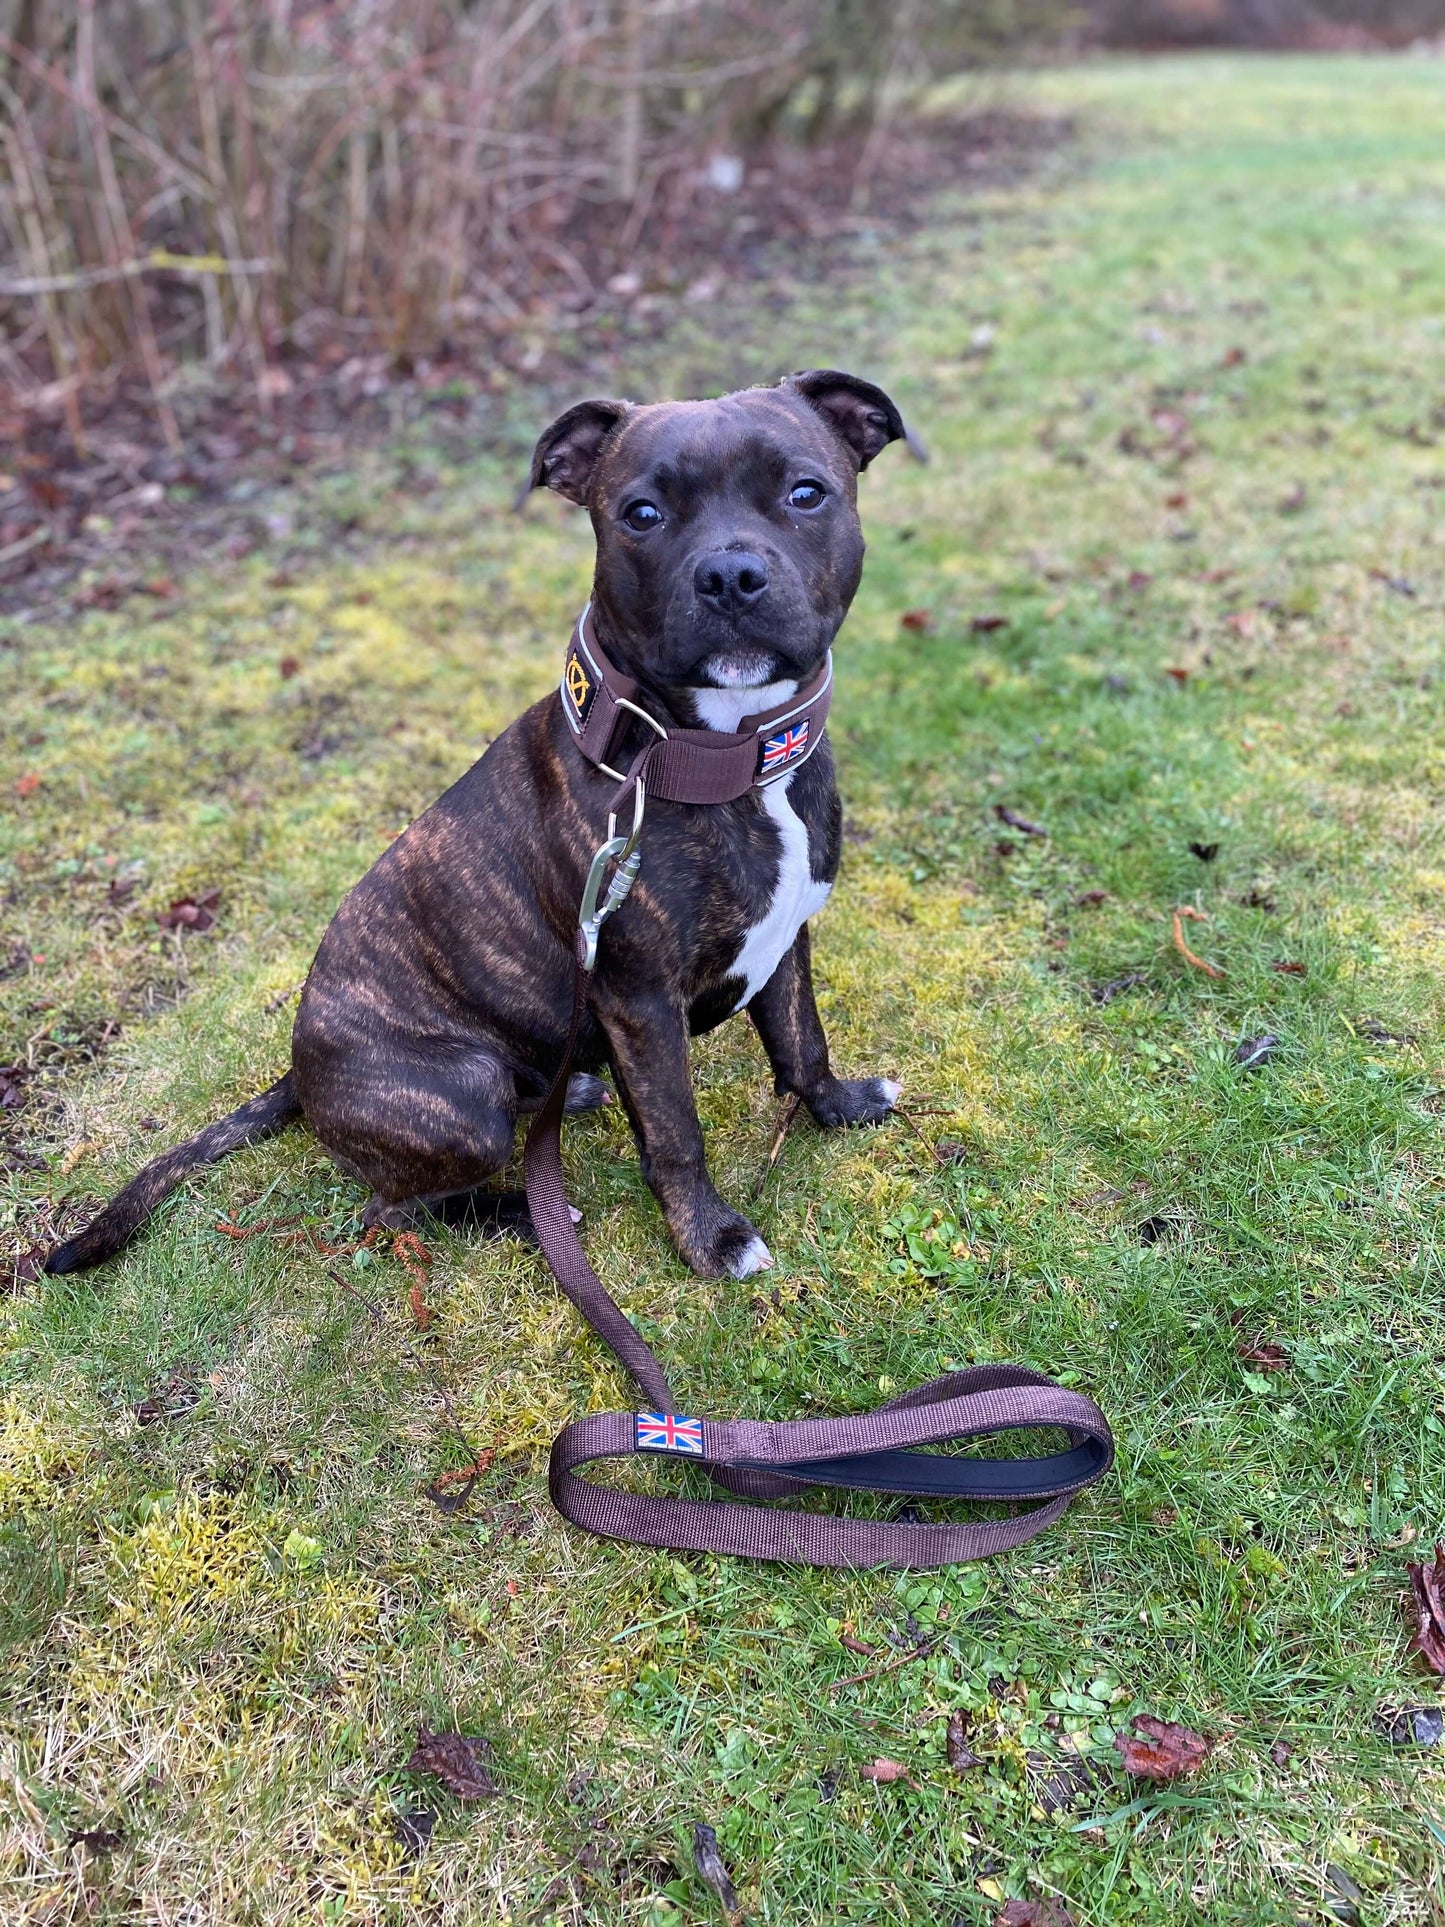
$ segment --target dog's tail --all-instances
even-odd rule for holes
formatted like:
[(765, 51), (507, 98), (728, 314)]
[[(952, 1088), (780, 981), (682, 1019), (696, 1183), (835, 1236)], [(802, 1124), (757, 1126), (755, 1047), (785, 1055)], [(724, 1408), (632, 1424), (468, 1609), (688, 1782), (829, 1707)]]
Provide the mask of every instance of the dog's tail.
[(219, 1121), (152, 1161), (125, 1186), (82, 1231), (55, 1247), (46, 1258), (45, 1270), (53, 1275), (85, 1270), (111, 1258), (131, 1239), (157, 1205), (191, 1172), (208, 1166), (237, 1149), (256, 1142), (284, 1126), (300, 1112), (292, 1073), (288, 1072), (273, 1085)]

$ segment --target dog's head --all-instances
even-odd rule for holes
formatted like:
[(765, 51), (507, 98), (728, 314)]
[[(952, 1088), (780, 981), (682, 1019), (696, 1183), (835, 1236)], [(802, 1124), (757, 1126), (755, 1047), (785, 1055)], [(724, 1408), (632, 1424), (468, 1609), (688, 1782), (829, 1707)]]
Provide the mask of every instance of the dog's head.
[(716, 400), (638, 404), (595, 399), (573, 405), (545, 431), (535, 450), (531, 479), (590, 509), (598, 546), (594, 600), (602, 632), (620, 667), (641, 681), (667, 688), (750, 688), (805, 678), (822, 662), (857, 590), (865, 549), (856, 507), (856, 477), (882, 448), (905, 433), (898, 410), (882, 389), (839, 371), (810, 371), (785, 378), (777, 387), (745, 390)]

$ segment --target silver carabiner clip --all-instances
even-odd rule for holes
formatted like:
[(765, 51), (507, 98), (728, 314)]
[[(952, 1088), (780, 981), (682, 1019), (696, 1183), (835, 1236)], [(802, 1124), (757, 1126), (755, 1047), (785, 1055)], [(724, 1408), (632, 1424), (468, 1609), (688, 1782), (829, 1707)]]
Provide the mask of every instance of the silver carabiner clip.
[[(630, 831), (624, 835), (617, 834), (615, 813), (608, 816), (608, 839), (598, 848), (592, 860), (579, 909), (579, 925), (585, 945), (584, 968), (590, 972), (595, 966), (601, 925), (624, 903), (640, 869), (641, 855), (639, 844), (645, 806), (644, 785), (640, 779), (635, 785), (633, 822)], [(607, 885), (605, 898), (602, 894), (603, 880), (609, 864), (617, 864)]]

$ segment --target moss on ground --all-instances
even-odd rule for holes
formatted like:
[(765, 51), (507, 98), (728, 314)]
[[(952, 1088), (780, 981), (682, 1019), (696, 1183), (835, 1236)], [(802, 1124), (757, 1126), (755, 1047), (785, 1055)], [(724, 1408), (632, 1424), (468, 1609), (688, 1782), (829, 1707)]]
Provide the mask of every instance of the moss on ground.
[[(1441, 92), (1436, 64), (1378, 59), (1111, 64), (1029, 81), (1039, 102), (1078, 116), (1082, 142), (1031, 185), (950, 201), (910, 239), (864, 236), (852, 271), (784, 313), (691, 317), (656, 347), (617, 346), (604, 389), (680, 393), (806, 364), (856, 365), (888, 383), (933, 447), (926, 469), (887, 455), (866, 482), (870, 569), (840, 652), (835, 734), (851, 821), (845, 875), (815, 939), (837, 1061), (905, 1078), (916, 1122), (837, 1140), (798, 1126), (753, 1210), (780, 1263), (765, 1293), (692, 1281), (672, 1257), (616, 1116), (578, 1121), (568, 1154), (593, 1253), (699, 1410), (781, 1416), (854, 1407), (960, 1359), (1024, 1358), (1095, 1390), (1118, 1427), (1119, 1467), (1059, 1528), (1011, 1559), (943, 1574), (844, 1577), (668, 1557), (579, 1538), (546, 1507), (545, 1446), (570, 1414), (629, 1402), (614, 1367), (523, 1248), (436, 1238), (426, 1341), (414, 1334), (407, 1271), (382, 1249), (352, 1255), (360, 1197), (299, 1131), (247, 1152), (179, 1194), (126, 1259), (99, 1277), (29, 1283), (0, 1303), (0, 1912), (17, 1921), (709, 1921), (719, 1911), (691, 1870), (691, 1823), (715, 1824), (749, 1917), (774, 1922), (988, 1922), (1005, 1894), (1059, 1893), (1082, 1923), (1437, 1920), (1445, 1786), (1430, 1753), (1391, 1746), (1377, 1709), (1435, 1697), (1405, 1645), (1404, 1567), (1445, 1525), (1438, 1125), (1445, 864), (1441, 841)], [(2, 1205), (17, 1248), (277, 1071), (294, 991), (332, 906), (391, 836), (549, 682), (588, 572), (586, 524), (550, 499), (506, 515), (518, 447), (457, 467), (417, 436), (316, 485), (345, 542), (197, 564), (178, 591), (7, 631), (9, 966), (0, 1005), (38, 1167), (11, 1162)], [(760, 1181), (777, 1116), (757, 1047), (739, 1024), (698, 1045), (699, 1098), (718, 1182), (742, 1202)], [(1205, 1770), (1163, 1793), (1123, 1779), (1111, 1738), (1136, 1710), (1181, 1719), (1218, 1741)], [(420, 1722), (489, 1736), (500, 1797), (473, 1809), (402, 1771)], [(419, 1488), (461, 1462), (430, 1370), (492, 1462), (465, 1511), (443, 1514)], [(158, 934), (156, 914), (217, 888), (213, 930)], [(1211, 980), (1173, 948), (1170, 911), (1203, 910), (1190, 943), (1226, 973)], [(949, 1771), (943, 1727), (962, 1707), (981, 1765)], [(924, 1652), (878, 1669), (838, 1643), (842, 1631), (888, 1653)], [(397, 1825), (418, 1807), (437, 1816), (424, 1852)], [(1234, 1052), (1265, 1032), (1279, 1048), (1254, 1072)], [(879, 1754), (908, 1766), (892, 1785), (859, 1777)], [(1049, 830), (1031, 838), (996, 817), (1001, 804)]]

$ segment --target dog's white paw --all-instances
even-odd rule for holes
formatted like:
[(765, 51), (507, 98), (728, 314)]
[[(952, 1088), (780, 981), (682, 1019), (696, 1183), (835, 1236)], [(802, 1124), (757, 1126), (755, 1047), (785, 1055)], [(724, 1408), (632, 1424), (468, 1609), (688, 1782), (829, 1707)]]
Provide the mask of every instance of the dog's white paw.
[(895, 1106), (902, 1093), (903, 1087), (901, 1082), (890, 1079), (879, 1079), (879, 1085), (882, 1093), (890, 1107)]
[(775, 1261), (761, 1237), (754, 1235), (730, 1262), (729, 1269), (734, 1278), (742, 1279), (774, 1266)]

